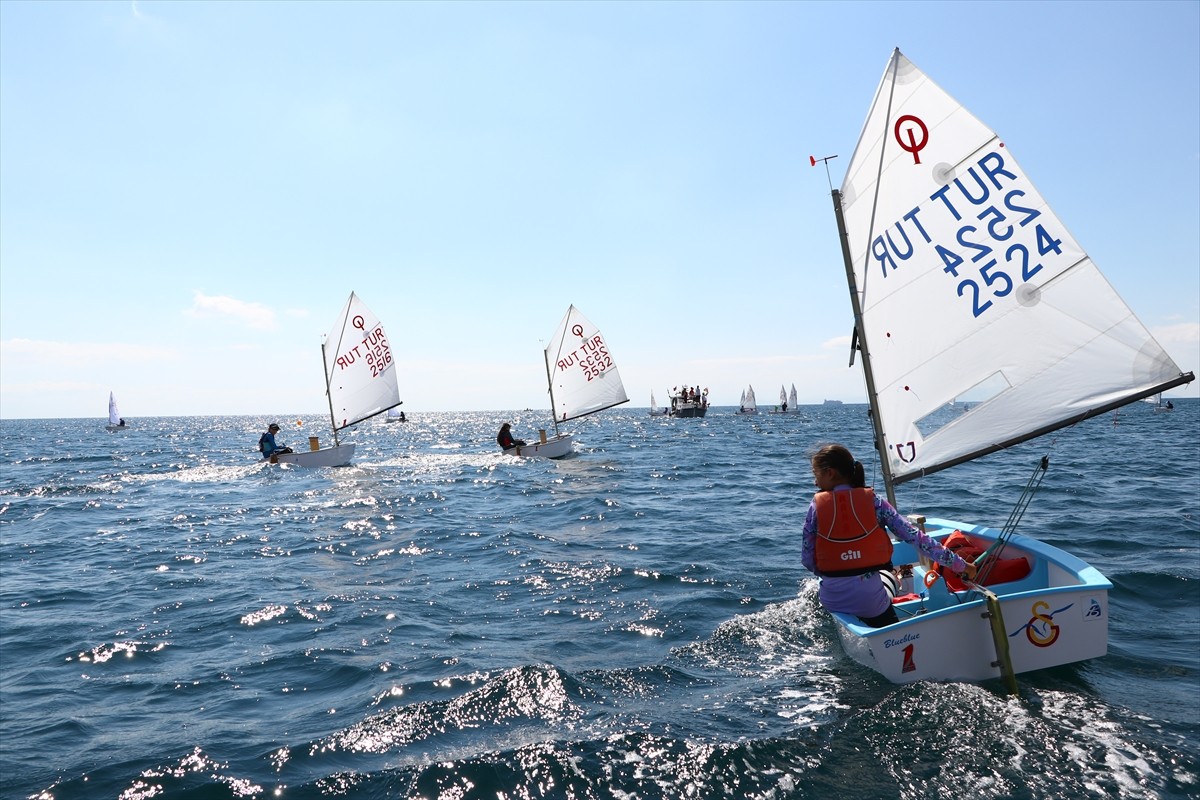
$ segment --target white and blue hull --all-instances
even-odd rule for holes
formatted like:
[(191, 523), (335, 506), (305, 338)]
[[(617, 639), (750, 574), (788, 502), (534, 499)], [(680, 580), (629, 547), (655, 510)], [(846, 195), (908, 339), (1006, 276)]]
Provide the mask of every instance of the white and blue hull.
[[(946, 681), (980, 681), (1003, 677), (985, 601), (977, 591), (949, 592), (943, 578), (924, 590), (925, 569), (908, 543), (896, 542), (893, 564), (913, 563), (915, 589), (925, 591), (921, 599), (894, 604), (901, 622), (881, 628), (869, 628), (852, 615), (833, 613), (845, 651), (854, 660), (882, 674), (887, 680), (898, 684), (921, 680)], [(1108, 592), (1113, 586), (1100, 572), (1069, 553), (1035, 539), (1014, 534), (1000, 558), (1025, 558), (1032, 568), (1025, 578), (986, 587), (999, 597), (1004, 632), (1014, 675), (1103, 656), (1108, 650)], [(990, 544), (1000, 533), (994, 529), (932, 519), (926, 522), (927, 533), (938, 540), (958, 529), (980, 544)]]

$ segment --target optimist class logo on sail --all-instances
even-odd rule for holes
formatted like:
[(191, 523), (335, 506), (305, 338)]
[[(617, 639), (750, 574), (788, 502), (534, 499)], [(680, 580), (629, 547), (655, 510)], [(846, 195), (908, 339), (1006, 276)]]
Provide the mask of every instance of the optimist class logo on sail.
[(1036, 294), (1036, 286), (1025, 286), (1036, 277), (1042, 283), (1072, 265), (1082, 254), (1013, 159), (1005, 155), (1002, 144), (982, 155), (961, 174), (946, 180), (943, 175), (952, 174), (946, 165), (930, 166), (921, 162), (920, 153), (931, 145), (934, 138), (921, 118), (906, 114), (898, 119), (892, 133), (899, 146), (914, 157), (911, 168), (928, 171), (931, 183), (938, 187), (873, 238), (869, 247), (868, 268), (878, 267), (883, 279), (909, 271), (924, 272), (937, 266), (948, 277), (945, 287), (955, 292), (976, 319), (988, 312), (998, 300), (1014, 294), (1022, 299)]

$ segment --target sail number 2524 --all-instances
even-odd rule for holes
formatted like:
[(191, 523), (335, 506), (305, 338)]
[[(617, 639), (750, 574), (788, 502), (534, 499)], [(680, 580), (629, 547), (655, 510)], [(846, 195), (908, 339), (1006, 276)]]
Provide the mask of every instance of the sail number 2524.
[[(1005, 297), (1013, 291), (1015, 279), (1025, 283), (1042, 269), (1041, 259), (1051, 254), (1062, 255), (1062, 240), (1051, 235), (1038, 220), (1042, 211), (1020, 204), (1025, 193), (1017, 188), (1004, 195), (1002, 209), (990, 205), (977, 215), (980, 225), (965, 224), (956, 233), (957, 249), (938, 243), (935, 249), (942, 262), (944, 272), (960, 280), (957, 287), (957, 295), (971, 301), (973, 316), (978, 317), (994, 304), (986, 295)], [(1033, 232), (1033, 242), (1010, 241), (1022, 227)]]
[(1010, 296), (1020, 285), (1031, 280), (1044, 281), (1048, 276), (1040, 271), (1055, 272), (1063, 265), (1052, 262), (1069, 258), (1079, 248), (1061, 231), (1060, 225), (1012, 160), (998, 149), (987, 152), (959, 176), (940, 184), (938, 189), (872, 238), (868, 262), (878, 266), (884, 279), (903, 271), (908, 264), (919, 265), (921, 270), (939, 267), (955, 280), (957, 295), (969, 303), (976, 319), (994, 305), (994, 300)]

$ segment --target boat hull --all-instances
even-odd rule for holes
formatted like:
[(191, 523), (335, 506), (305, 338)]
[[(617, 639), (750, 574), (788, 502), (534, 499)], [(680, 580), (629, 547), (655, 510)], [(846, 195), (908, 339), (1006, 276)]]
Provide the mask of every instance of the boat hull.
[(125, 431), (131, 427), (127, 425), (118, 425), (108, 424), (105, 429), (110, 432)]
[[(1031, 538), (1014, 535), (1000, 558), (1024, 558), (1030, 565), (1030, 573), (1021, 579), (987, 586), (998, 597), (1005, 639), (1014, 675), (1103, 656), (1108, 650), (1108, 592), (1113, 586), (1099, 571), (1060, 549)], [(849, 657), (898, 684), (921, 680), (974, 682), (1003, 677), (985, 601), (979, 593), (966, 591), (952, 593), (941, 578), (924, 592), (924, 598), (895, 604), (900, 622), (881, 628), (868, 628), (852, 615), (833, 613), (843, 646)], [(993, 529), (942, 520), (927, 520), (927, 532), (938, 540), (959, 529), (980, 545), (990, 544), (1000, 534)], [(894, 564), (913, 563), (915, 587), (922, 589), (925, 570), (910, 545), (897, 542)]]
[(688, 418), (701, 418), (705, 416), (708, 407), (707, 396), (707, 388), (701, 393), (690, 393), (670, 396), (670, 404), (665, 410), (669, 417)]
[(672, 406), (667, 412), (670, 417), (687, 418), (701, 418), (705, 416), (707, 409), (707, 403), (688, 401), (681, 401), (673, 398)]
[(573, 434), (564, 434), (547, 438), (546, 442), (535, 442), (521, 446), (504, 450), (504, 455), (513, 455), (525, 458), (547, 458), (554, 459), (561, 458), (573, 452)]
[(344, 466), (350, 464), (355, 450), (356, 444), (348, 444), (328, 448), (282, 454), (263, 460), (272, 463), (292, 464), (301, 467), (312, 468)]

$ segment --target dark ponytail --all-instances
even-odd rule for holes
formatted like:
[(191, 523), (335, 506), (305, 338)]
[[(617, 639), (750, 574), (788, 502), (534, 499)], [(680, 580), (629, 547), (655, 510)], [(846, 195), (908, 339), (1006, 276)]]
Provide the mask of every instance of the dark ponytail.
[(862, 464), (854, 458), (848, 449), (841, 445), (833, 444), (822, 447), (812, 458), (813, 467), (824, 469), (832, 469), (854, 488), (862, 488), (866, 486), (864, 469)]
[(850, 483), (853, 488), (865, 488), (866, 484), (865, 479), (865, 473), (863, 465), (859, 461), (855, 460), (853, 464)]

